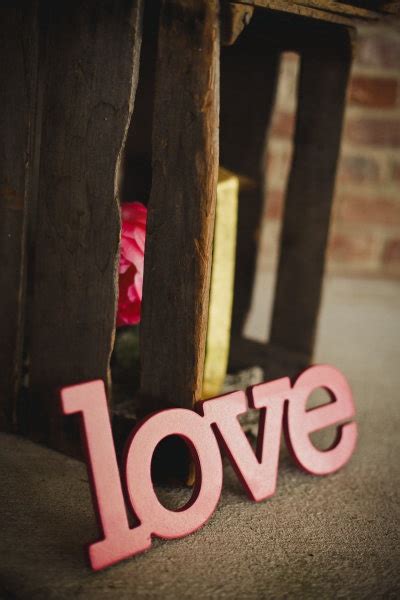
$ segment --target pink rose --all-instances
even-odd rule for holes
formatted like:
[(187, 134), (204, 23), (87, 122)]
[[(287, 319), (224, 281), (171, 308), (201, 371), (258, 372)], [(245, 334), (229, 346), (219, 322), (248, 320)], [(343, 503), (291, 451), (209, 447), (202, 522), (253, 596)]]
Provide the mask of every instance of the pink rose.
[(116, 326), (132, 325), (140, 323), (141, 302), (142, 296), (145, 240), (146, 230), (147, 208), (139, 202), (121, 203), (122, 229), (120, 252), (119, 275), (119, 293)]

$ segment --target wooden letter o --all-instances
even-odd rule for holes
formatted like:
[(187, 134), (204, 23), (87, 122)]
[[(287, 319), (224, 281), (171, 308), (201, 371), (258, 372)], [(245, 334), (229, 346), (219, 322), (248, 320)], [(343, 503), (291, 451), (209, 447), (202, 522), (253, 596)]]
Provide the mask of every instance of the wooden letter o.
[[(191, 533), (203, 525), (214, 512), (220, 497), (223, 478), (222, 462), (217, 440), (205, 419), (193, 412), (185, 409), (171, 409), (156, 413), (137, 426), (128, 444), (125, 459), (125, 471), (127, 488), (132, 509), (140, 521), (150, 533), (168, 539), (182, 537)], [(191, 449), (196, 468), (196, 484), (190, 501), (183, 507), (176, 511), (165, 508), (159, 501), (154, 489), (151, 474), (152, 457), (157, 444), (164, 438), (171, 435), (177, 435), (183, 438)]]

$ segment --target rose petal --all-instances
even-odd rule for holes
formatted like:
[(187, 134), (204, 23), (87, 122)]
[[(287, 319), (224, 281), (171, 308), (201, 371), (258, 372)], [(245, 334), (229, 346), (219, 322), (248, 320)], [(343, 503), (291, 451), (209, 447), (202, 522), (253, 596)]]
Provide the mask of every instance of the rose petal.
[(138, 202), (134, 202), (130, 203), (121, 203), (121, 211), (122, 221), (126, 223), (131, 223), (144, 226), (146, 225), (147, 213), (147, 208), (142, 204)]
[(121, 240), (121, 254), (125, 261), (140, 268), (144, 260), (144, 254), (139, 246), (136, 241), (128, 238), (123, 237)]
[(146, 207), (136, 201), (132, 203), (124, 203), (121, 205), (122, 227), (120, 250), (119, 275), (119, 292), (117, 318), (116, 323), (117, 327), (125, 325), (133, 325), (140, 322), (143, 279), (144, 257), (147, 213)]

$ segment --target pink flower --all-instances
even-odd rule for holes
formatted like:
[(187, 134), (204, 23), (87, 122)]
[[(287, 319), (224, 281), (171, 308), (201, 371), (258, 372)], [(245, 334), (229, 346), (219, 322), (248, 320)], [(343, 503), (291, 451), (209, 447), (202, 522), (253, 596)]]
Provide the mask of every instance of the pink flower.
[(145, 240), (146, 230), (147, 208), (139, 202), (121, 203), (122, 229), (120, 251), (119, 274), (119, 293), (116, 326), (132, 325), (140, 323), (141, 304), (142, 296)]

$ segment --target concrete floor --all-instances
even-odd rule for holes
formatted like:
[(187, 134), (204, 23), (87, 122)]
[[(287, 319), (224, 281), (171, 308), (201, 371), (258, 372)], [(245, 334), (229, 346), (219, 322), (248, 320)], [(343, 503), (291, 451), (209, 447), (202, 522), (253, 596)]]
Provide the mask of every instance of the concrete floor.
[[(360, 436), (357, 451), (347, 467), (331, 477), (316, 478), (297, 471), (284, 451), (281, 458), (277, 493), (271, 500), (258, 504), (249, 502), (233, 473), (227, 468), (222, 499), (215, 514), (204, 528), (188, 538), (168, 542), (156, 540), (151, 551), (97, 574), (91, 573), (84, 563), (82, 545), (98, 537), (84, 465), (26, 441), (6, 435), (0, 435), (0, 589), (2, 598), (40, 599), (93, 598), (106, 599), (159, 598), (164, 600), (179, 598), (400, 598), (400, 434), (400, 367), (400, 283), (335, 278), (327, 281), (316, 349), (316, 362), (330, 362), (342, 369), (351, 382), (355, 395)], [(164, 490), (164, 495), (180, 501), (186, 492), (181, 490)], [(247, 327), (252, 334), (251, 318)]]

